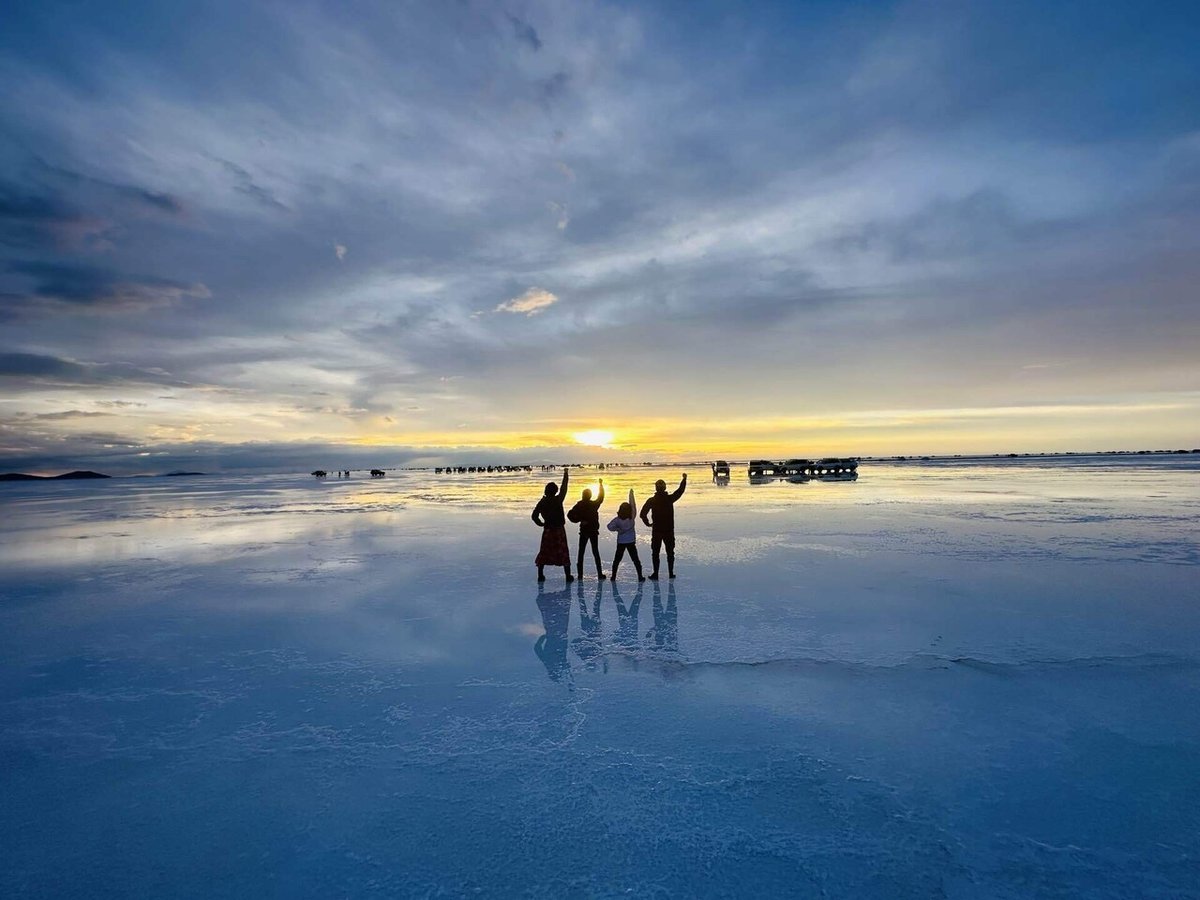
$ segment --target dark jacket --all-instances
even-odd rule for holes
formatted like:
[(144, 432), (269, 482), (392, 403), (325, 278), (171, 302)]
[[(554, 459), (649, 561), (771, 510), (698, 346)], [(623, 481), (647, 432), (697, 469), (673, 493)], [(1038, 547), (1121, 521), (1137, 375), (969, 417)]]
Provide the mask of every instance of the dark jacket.
[(570, 520), (579, 524), (579, 534), (584, 535), (599, 535), (599, 511), (604, 499), (604, 487), (602, 483), (595, 498), (591, 500), (580, 499), (572, 508), (567, 515)]
[[(686, 487), (686, 478), (681, 480), (678, 490), (668, 494), (665, 490), (654, 494), (644, 503), (640, 512), (640, 516), (643, 522), (652, 527), (652, 534), (663, 535), (671, 535), (674, 531), (674, 517), (673, 504), (684, 494)], [(649, 512), (653, 512), (653, 520), (646, 518)]]

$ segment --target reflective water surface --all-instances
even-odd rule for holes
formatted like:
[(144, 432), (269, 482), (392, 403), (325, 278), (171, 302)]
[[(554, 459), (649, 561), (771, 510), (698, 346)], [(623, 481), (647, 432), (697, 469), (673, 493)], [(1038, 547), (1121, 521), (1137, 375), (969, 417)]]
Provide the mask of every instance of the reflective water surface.
[[(913, 465), (864, 464), (858, 482), (748, 484), (743, 470), (721, 485), (696, 468), (677, 510), (679, 578), (638, 584), (628, 563), (616, 582), (564, 582), (560, 572), (534, 582), (538, 532), (528, 515), (550, 474), (513, 475), (406, 473), (319, 482), (306, 476), (171, 478), (0, 485), (0, 840), (5, 848), (0, 884), (4, 896), (491, 896), (1196, 897), (1200, 876), (1200, 467), (1187, 458)], [(606, 478), (605, 522), (631, 486), (643, 500), (657, 477), (675, 484), (679, 471), (638, 468), (573, 473), (570, 497)], [(639, 528), (642, 558), (649, 568), (649, 529)], [(607, 570), (615, 547), (606, 532), (600, 539)]]

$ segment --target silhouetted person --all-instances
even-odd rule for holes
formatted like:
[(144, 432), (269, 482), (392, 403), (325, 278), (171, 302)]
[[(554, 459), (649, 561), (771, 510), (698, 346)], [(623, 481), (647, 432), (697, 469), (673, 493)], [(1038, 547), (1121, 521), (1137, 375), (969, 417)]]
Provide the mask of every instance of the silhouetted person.
[(536, 602), (542, 616), (545, 633), (536, 640), (534, 647), (535, 653), (542, 662), (552, 680), (559, 681), (565, 676), (570, 680), (570, 669), (567, 657), (569, 620), (571, 602), (569, 593), (565, 590), (545, 594), (540, 586)]
[(579, 523), (579, 538), (577, 558), (577, 575), (582, 580), (585, 548), (590, 543), (596, 567), (598, 581), (605, 579), (598, 547), (599, 525), (599, 509), (603, 502), (605, 494), (603, 480), (600, 478), (598, 493), (594, 501), (590, 489), (585, 489), (582, 493), (582, 497), (567, 514), (570, 521)]
[[(652, 529), (651, 542), (653, 569), (650, 579), (658, 581), (660, 566), (660, 551), (665, 545), (666, 551), (669, 577), (674, 579), (674, 551), (675, 545), (673, 504), (685, 493), (688, 475), (684, 472), (678, 489), (669, 495), (666, 491), (666, 482), (660, 479), (656, 482), (654, 495), (646, 501), (641, 510), (640, 515), (642, 521)], [(646, 517), (649, 512), (653, 512), (653, 521)]]
[(625, 649), (632, 651), (637, 649), (639, 645), (639, 633), (638, 620), (643, 587), (639, 584), (629, 608), (624, 605), (619, 589), (614, 581), (613, 588), (613, 595), (618, 614), (618, 627), (614, 637), (614, 643)]
[(548, 565), (553, 566), (562, 566), (567, 584), (574, 581), (570, 571), (570, 558), (565, 529), (566, 520), (563, 508), (569, 477), (569, 469), (564, 466), (561, 488), (552, 482), (546, 484), (543, 497), (538, 501), (531, 515), (532, 521), (543, 529), (540, 548), (535, 560), (538, 571), (538, 582), (545, 582), (544, 567)]
[(607, 525), (608, 530), (617, 533), (617, 546), (610, 573), (611, 577), (615, 582), (619, 564), (624, 555), (628, 553), (634, 563), (639, 583), (645, 580), (636, 545), (636, 528), (634, 495), (631, 488), (629, 495), (629, 501), (620, 505), (616, 515)]

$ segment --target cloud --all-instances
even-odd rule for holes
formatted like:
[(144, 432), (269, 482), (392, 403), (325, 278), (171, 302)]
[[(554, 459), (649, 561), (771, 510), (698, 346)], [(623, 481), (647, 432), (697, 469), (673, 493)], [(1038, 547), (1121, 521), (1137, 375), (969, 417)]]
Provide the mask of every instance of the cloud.
[(543, 289), (534, 287), (529, 289), (519, 296), (511, 299), (500, 304), (495, 308), (495, 312), (503, 312), (533, 316), (539, 314), (559, 300), (556, 295)]
[(187, 386), (187, 382), (175, 378), (163, 370), (155, 368), (143, 368), (122, 362), (99, 363), (80, 361), (50, 355), (18, 352), (0, 353), (0, 378), (19, 379), (26, 385), (82, 386), (133, 383), (179, 386)]
[(526, 44), (534, 51), (539, 51), (542, 47), (542, 42), (537, 32), (532, 25), (517, 17), (509, 14), (507, 18), (513, 30), (514, 36), (520, 41)]
[(345, 245), (335, 242), (334, 247), (335, 256), (340, 261), (344, 260), (347, 252), (347, 248)]
[(190, 284), (165, 278), (132, 277), (94, 266), (40, 262), (15, 262), (8, 266), (8, 272), (29, 277), (35, 282), (26, 294), (9, 294), (0, 302), (16, 313), (42, 308), (47, 304), (59, 304), (102, 311), (130, 311), (177, 304), (186, 299), (203, 299), (212, 296), (207, 286), (197, 283)]

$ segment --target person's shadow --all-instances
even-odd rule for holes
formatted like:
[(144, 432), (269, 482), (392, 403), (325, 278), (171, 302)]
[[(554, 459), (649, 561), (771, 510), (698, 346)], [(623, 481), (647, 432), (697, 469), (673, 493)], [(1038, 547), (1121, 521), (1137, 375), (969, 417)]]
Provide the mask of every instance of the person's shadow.
[(536, 602), (541, 614), (545, 633), (536, 640), (533, 650), (545, 667), (550, 678), (555, 681), (565, 680), (572, 686), (571, 671), (567, 657), (569, 624), (571, 601), (569, 590), (564, 589), (547, 593), (539, 583)]
[(642, 599), (643, 585), (639, 583), (633, 598), (628, 607), (624, 604), (617, 582), (612, 582), (613, 596), (618, 615), (618, 627), (613, 639), (615, 645), (633, 654), (638, 648), (640, 643), (639, 638), (638, 618)]
[(678, 620), (675, 590), (675, 583), (668, 583), (666, 606), (662, 602), (660, 584), (654, 583), (652, 605), (654, 627), (646, 634), (647, 640), (652, 640), (654, 649), (663, 653), (678, 653)]
[(602, 593), (602, 582), (597, 581), (594, 598), (590, 609), (584, 595), (584, 588), (581, 582), (576, 586), (580, 617), (580, 636), (572, 639), (571, 644), (576, 654), (588, 669), (595, 669), (598, 657), (602, 662), (604, 670), (607, 671), (607, 660), (603, 652), (602, 624), (600, 616)]

